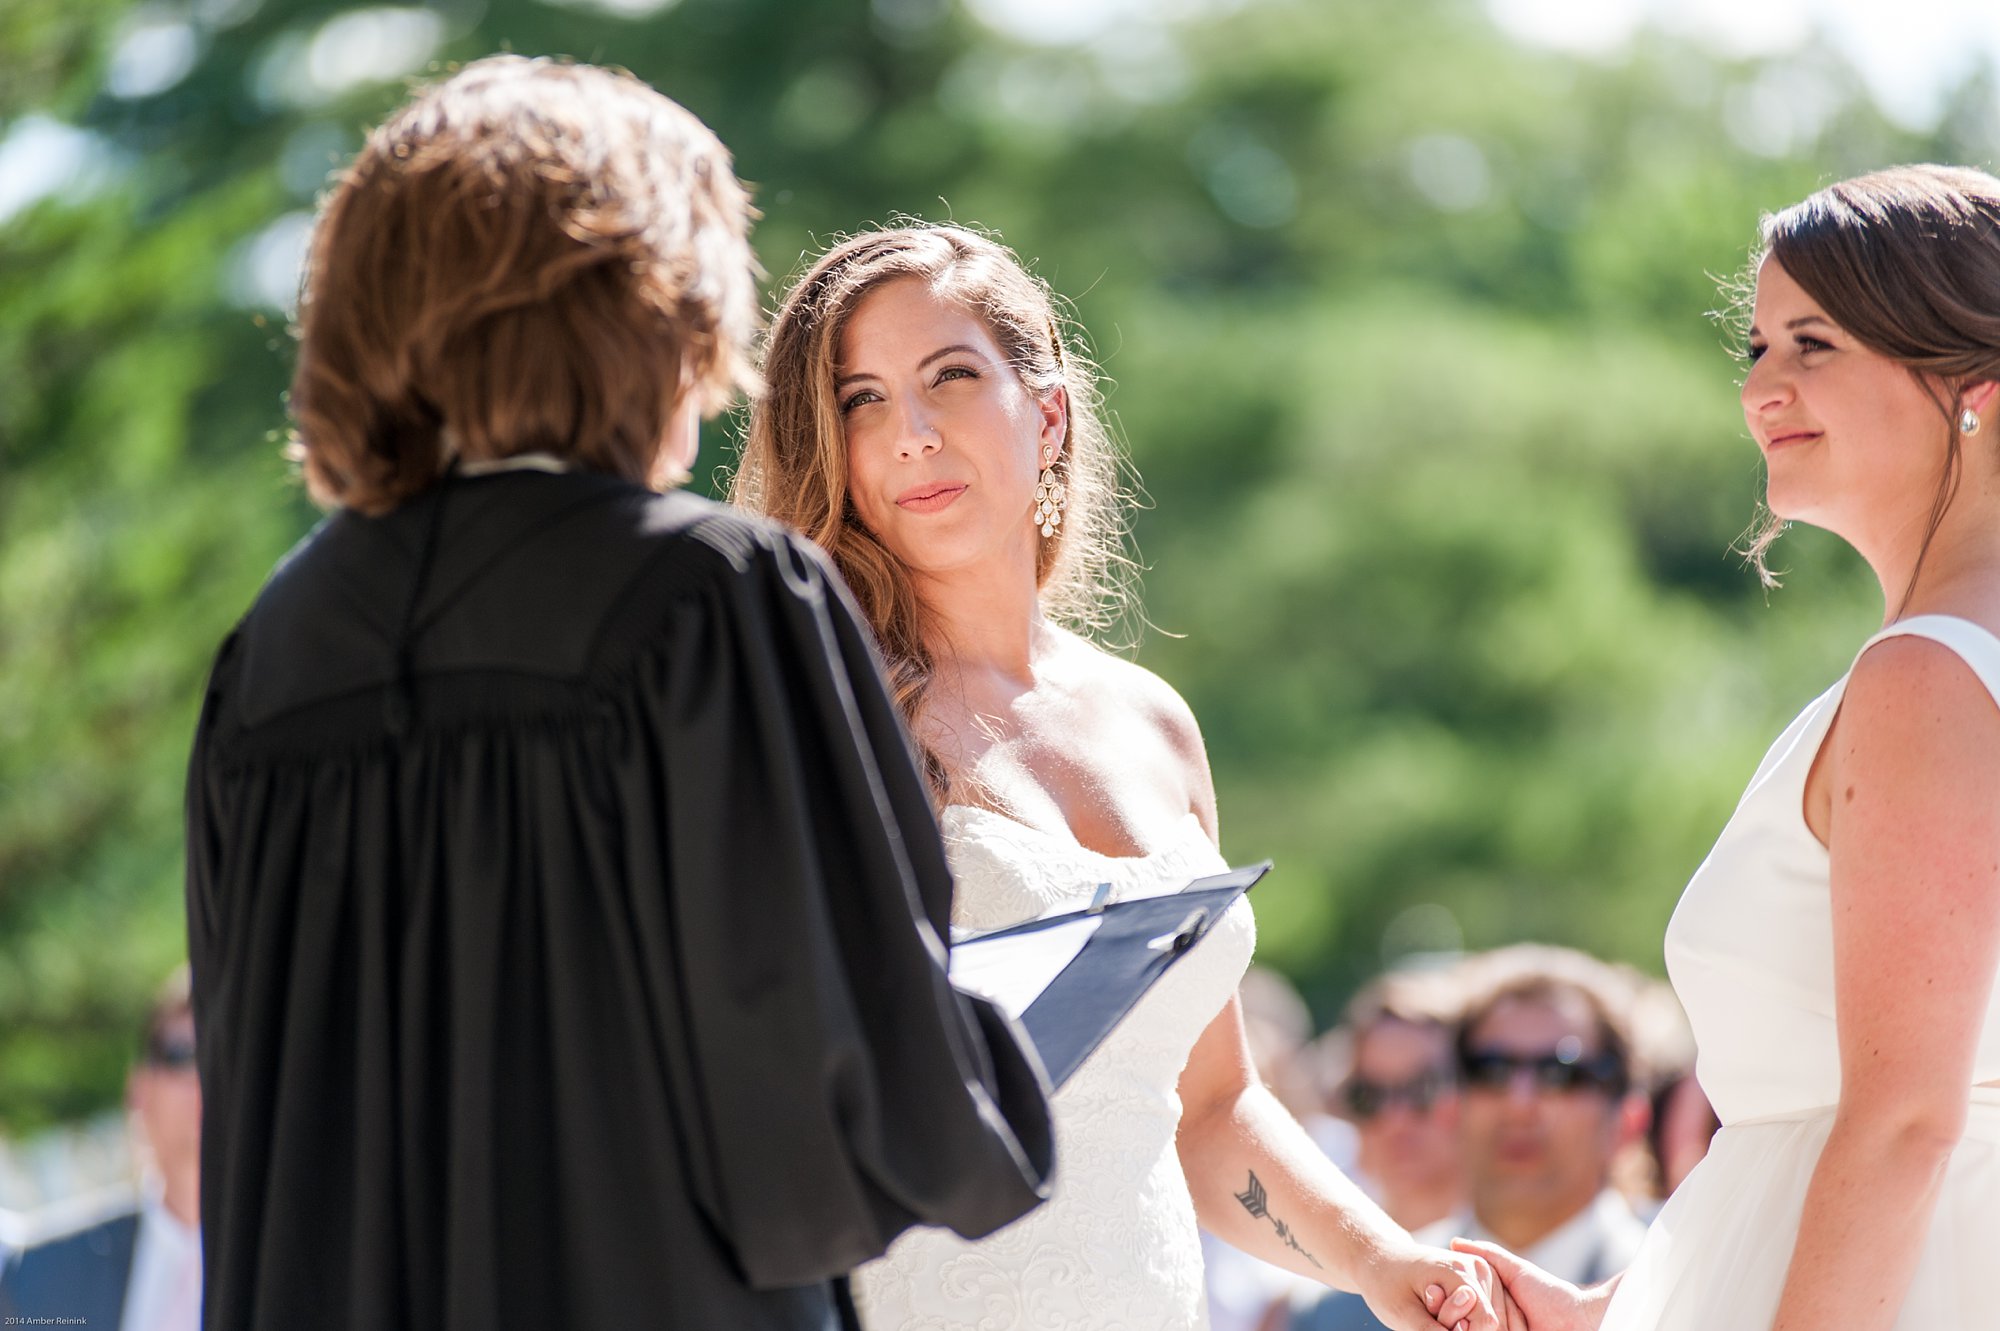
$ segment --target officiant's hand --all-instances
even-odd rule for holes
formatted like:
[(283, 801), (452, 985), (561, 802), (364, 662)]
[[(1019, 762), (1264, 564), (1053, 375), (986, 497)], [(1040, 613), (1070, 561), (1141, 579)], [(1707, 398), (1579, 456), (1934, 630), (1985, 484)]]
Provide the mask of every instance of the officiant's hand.
[(1489, 1243), (1455, 1238), (1451, 1247), (1459, 1253), (1481, 1258), (1496, 1272), (1504, 1287), (1501, 1325), (1508, 1331), (1598, 1331), (1616, 1281), (1585, 1290), (1555, 1277), (1501, 1247)]

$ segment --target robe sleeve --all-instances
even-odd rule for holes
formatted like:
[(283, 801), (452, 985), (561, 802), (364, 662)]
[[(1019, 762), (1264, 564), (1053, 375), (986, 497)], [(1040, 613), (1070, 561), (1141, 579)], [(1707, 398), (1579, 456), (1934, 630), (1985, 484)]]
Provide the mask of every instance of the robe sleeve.
[(697, 1130), (690, 1163), (697, 1197), (754, 1287), (802, 1284), (839, 1274), (876, 1255), (910, 1224), (943, 1224), (970, 1238), (984, 1235), (1031, 1209), (1046, 1193), (1053, 1151), (1044, 1077), (1025, 1040), (995, 1009), (950, 987), (946, 972), (951, 883), (927, 788), (852, 600), (824, 557), (804, 542), (731, 519), (706, 534), (735, 570), (682, 601), (659, 701), (668, 794), (667, 852)]

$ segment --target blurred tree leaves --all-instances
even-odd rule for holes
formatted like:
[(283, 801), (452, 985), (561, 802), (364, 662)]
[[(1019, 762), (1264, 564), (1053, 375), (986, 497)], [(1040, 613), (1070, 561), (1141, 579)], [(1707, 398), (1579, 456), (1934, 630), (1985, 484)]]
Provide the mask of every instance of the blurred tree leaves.
[[(1602, 65), (1509, 45), (1470, 0), (1260, 0), (1060, 46), (999, 36), (945, 0), (686, 0), (620, 16), (617, 4), (442, 0), (428, 8), (365, 8), (319, 0), (12, 0), (0, 9), (0, 144), (72, 131), (70, 182), (0, 221), (0, 878), (0, 1127), (17, 1132), (112, 1102), (138, 1010), (181, 951), (179, 777), (207, 657), (275, 559), (314, 519), (277, 457), (289, 356), (281, 306), (312, 198), (413, 74), (500, 48), (629, 66), (711, 121), (760, 191), (760, 252), (775, 281), (826, 238), (904, 212), (994, 226), (1073, 301), (1116, 388), (1112, 399), (1153, 503), (1138, 519), (1151, 623), (1138, 656), (1183, 690), (1205, 724), (1233, 856), (1275, 855), (1280, 871), (1259, 893), (1265, 955), (1300, 979), (1323, 1011), (1391, 952), (1542, 936), (1652, 966), (1669, 907), (1777, 725), (1837, 673), (1879, 609), (1864, 571), (1827, 539), (1787, 538), (1799, 590), (1767, 598), (1726, 549), (1753, 515), (1759, 475), (1736, 408), (1712, 276), (1740, 271), (1758, 216), (1841, 174), (1911, 157), (1988, 161), (1999, 113), (1990, 76), (1969, 79), (1930, 138), (1889, 125), (1830, 52), (1731, 63), (1653, 36)], [(706, 463), (728, 463), (720, 429)]]

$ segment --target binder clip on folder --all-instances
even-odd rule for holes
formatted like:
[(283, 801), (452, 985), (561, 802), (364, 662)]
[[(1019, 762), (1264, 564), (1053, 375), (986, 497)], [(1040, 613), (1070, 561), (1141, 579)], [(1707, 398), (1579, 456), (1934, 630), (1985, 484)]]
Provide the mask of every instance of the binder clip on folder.
[(1048, 1072), (1053, 1087), (1060, 1088), (1155, 982), (1210, 931), (1238, 896), (1248, 891), (1272, 866), (1267, 862), (1192, 881), (1177, 892), (1109, 902), (1109, 885), (1100, 885), (1090, 907), (982, 933), (954, 936), (949, 974), (957, 988), (987, 999), (1023, 1024)]

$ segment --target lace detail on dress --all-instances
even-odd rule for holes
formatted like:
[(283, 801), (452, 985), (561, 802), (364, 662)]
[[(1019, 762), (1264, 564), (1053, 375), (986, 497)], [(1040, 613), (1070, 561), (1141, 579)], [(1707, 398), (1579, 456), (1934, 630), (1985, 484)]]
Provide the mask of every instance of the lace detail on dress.
[[(1239, 900), (1205, 940), (1161, 980), (1053, 1099), (1058, 1170), (1052, 1199), (1021, 1220), (974, 1244), (938, 1228), (915, 1230), (855, 1274), (855, 1290), (867, 1331), (1196, 1331), (1206, 1326), (1199, 1233), (1174, 1143), (1181, 1107), (1175, 1086), (1193, 1042), (1234, 992), (1254, 949), (1254, 923), (1247, 900)], [(1176, 891), (1192, 878), (1227, 868), (1192, 814), (1168, 843), (1145, 857), (1109, 858), (986, 809), (953, 805), (942, 820), (957, 883), (953, 924), (982, 930), (1087, 905), (1098, 884), (1109, 882), (1113, 901)]]

